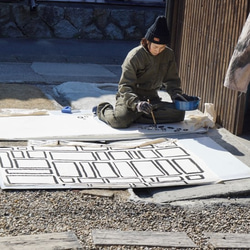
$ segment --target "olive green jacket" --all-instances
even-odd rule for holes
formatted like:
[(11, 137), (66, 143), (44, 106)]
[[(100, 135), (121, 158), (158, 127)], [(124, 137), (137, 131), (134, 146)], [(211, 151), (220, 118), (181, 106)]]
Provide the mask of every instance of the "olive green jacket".
[(158, 90), (164, 87), (172, 98), (176, 93), (182, 93), (181, 86), (181, 82), (179, 77), (176, 65), (173, 51), (168, 47), (155, 57), (149, 52), (141, 45), (140, 45), (129, 52), (122, 65), (122, 74), (119, 82), (118, 91), (116, 98), (130, 109), (135, 110), (137, 104), (140, 100), (153, 99), (158, 98)]

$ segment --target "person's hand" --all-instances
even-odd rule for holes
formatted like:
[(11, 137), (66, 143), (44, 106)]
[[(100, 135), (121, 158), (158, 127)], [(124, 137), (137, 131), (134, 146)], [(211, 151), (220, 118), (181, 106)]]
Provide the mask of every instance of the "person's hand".
[(137, 110), (138, 112), (142, 112), (146, 114), (150, 114), (152, 112), (152, 108), (153, 108), (151, 104), (149, 102), (145, 101), (140, 101), (137, 105)]

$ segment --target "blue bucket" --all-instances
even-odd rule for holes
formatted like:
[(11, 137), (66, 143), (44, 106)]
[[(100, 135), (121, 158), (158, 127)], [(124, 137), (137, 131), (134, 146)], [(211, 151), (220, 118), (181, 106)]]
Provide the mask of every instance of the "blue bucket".
[(184, 110), (186, 111), (190, 110), (194, 110), (198, 108), (200, 102), (200, 98), (195, 96), (188, 96), (188, 101), (184, 101), (179, 98), (176, 98), (175, 101), (175, 105), (176, 109), (180, 110)]

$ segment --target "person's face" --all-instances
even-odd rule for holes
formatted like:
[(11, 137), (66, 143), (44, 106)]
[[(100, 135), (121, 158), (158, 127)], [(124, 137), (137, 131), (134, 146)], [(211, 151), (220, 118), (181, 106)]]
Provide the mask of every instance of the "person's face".
[(155, 56), (161, 53), (166, 47), (165, 43), (164, 45), (160, 44), (156, 44), (151, 42), (151, 43), (148, 44), (148, 48), (150, 53)]

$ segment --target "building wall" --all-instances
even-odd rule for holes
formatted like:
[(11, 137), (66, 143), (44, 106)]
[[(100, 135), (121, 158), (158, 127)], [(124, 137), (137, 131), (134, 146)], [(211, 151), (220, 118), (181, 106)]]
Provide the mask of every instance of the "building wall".
[(232, 55), (240, 34), (249, 12), (249, 0), (180, 0), (175, 2), (177, 11), (174, 30), (176, 36), (173, 45), (177, 59), (183, 88), (185, 92), (191, 95), (196, 95), (201, 97), (201, 102), (200, 109), (204, 112), (204, 103), (214, 103), (217, 114), (217, 123), (224, 127), (234, 134), (241, 134), (243, 125), (246, 95), (227, 88), (223, 85), (227, 69)]
[(92, 40), (90, 39), (101, 40), (137, 40), (143, 37), (147, 29), (158, 15), (164, 15), (165, 7), (118, 6), (103, 4), (69, 3), (39, 3), (35, 10), (31, 11), (30, 5), (24, 0), (20, 0), (15, 2), (8, 1), (4, 3), (0, 3), (0, 37), (25, 38), (42, 38), (83, 39)]

